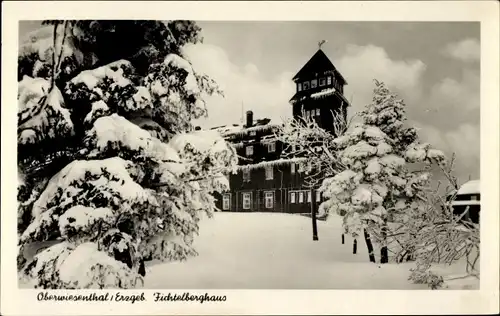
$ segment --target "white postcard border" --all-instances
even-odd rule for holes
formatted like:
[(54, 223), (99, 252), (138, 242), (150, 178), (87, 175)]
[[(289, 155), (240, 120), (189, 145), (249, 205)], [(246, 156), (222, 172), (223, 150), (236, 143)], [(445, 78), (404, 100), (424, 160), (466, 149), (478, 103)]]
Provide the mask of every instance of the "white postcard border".
[[(86, 2), (82, 1), (68, 2), (19, 2), (2, 2), (2, 141), (1, 252), (2, 256), (1, 277), (1, 312), (6, 315), (17, 314), (56, 315), (97, 314), (101, 315), (134, 314), (364, 314), (440, 314), (493, 313), (498, 310), (499, 282), (499, 143), (499, 26), (498, 3), (494, 1), (436, 1), (394, 2), (384, 1), (326, 2), (204, 2)], [(64, 18), (83, 19), (91, 17), (97, 19), (162, 19), (282, 21), (334, 20), (339, 21), (481, 21), (481, 200), (483, 210), (481, 233), (483, 259), (481, 263), (482, 276), (480, 290), (472, 291), (452, 291), (306, 290), (161, 290), (97, 291), (97, 293), (112, 293), (143, 294), (148, 298), (147, 302), (126, 303), (122, 302), (65, 303), (50, 301), (37, 301), (37, 295), (44, 290), (20, 290), (17, 286), (16, 263), (16, 165), (16, 114), (18, 21), (24, 20), (60, 19)], [(227, 297), (226, 302), (153, 302), (153, 292), (222, 295)], [(90, 291), (59, 291), (49, 293), (84, 294)]]

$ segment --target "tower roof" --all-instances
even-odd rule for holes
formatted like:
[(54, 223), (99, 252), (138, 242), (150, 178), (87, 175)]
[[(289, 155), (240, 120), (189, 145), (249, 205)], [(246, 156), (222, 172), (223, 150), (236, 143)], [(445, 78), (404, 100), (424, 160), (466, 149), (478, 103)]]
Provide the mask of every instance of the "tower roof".
[(318, 48), (318, 50), (311, 58), (299, 71), (293, 78), (292, 80), (296, 81), (296, 80), (307, 76), (314, 73), (318, 73), (333, 72), (339, 77), (346, 83), (347, 83), (343, 77), (338, 71), (330, 60), (322, 50)]

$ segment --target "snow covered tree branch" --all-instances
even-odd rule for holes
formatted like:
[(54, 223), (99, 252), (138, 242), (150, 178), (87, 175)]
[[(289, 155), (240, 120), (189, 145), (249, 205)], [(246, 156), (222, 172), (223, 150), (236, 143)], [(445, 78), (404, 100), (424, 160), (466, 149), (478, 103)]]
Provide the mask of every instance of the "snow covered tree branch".
[[(22, 44), (20, 57), (19, 108), (18, 145), (20, 149), (19, 168), (23, 181), (19, 186), (19, 268), (22, 279), (37, 287), (52, 288), (81, 288), (134, 287), (139, 286), (145, 273), (144, 260), (184, 260), (197, 253), (192, 246), (202, 214), (211, 215), (215, 208), (212, 193), (226, 191), (228, 184), (224, 175), (236, 168), (236, 152), (217, 134), (205, 131), (194, 131), (192, 120), (207, 114), (203, 98), (220, 91), (215, 82), (206, 76), (196, 73), (189, 61), (182, 57), (182, 44), (198, 42), (199, 28), (191, 21), (53, 21), (47, 23), (53, 30), (53, 41), (40, 38)], [(112, 36), (119, 42), (127, 39), (120, 51), (102, 44)], [(33, 245), (44, 245), (37, 254), (30, 251)], [(168, 40), (158, 36), (168, 31)], [(35, 59), (30, 69), (27, 58)]]
[(286, 120), (284, 124), (278, 128), (276, 135), (279, 140), (286, 144), (287, 150), (283, 157), (307, 157), (310, 164), (307, 168), (306, 182), (311, 186), (319, 184), (326, 178), (333, 175), (346, 168), (337, 157), (337, 151), (334, 140), (339, 136), (344, 134), (350, 127), (352, 123), (352, 118), (348, 120), (343, 113), (347, 109), (341, 108), (336, 112), (331, 114), (333, 118), (333, 134), (320, 127), (316, 121), (303, 115), (304, 118)]
[[(304, 154), (323, 171), (314, 183), (321, 183), (320, 190), (326, 199), (320, 206), (322, 211), (337, 213), (344, 217), (344, 229), (355, 237), (363, 234), (370, 248), (372, 238), (381, 247), (380, 259), (382, 263), (388, 262), (389, 258), (390, 244), (401, 243), (401, 238), (408, 233), (403, 232), (412, 214), (418, 210), (422, 196), (430, 181), (430, 175), (426, 168), (421, 171), (415, 170), (415, 166), (434, 164), (442, 166), (445, 162), (444, 153), (434, 149), (428, 144), (419, 143), (415, 128), (405, 126), (405, 104), (382, 83), (375, 80), (375, 85), (372, 102), (360, 113), (361, 123), (354, 124), (344, 116), (336, 115), (332, 134), (318, 127), (314, 121), (309, 120), (288, 122), (282, 129), (280, 137), (283, 142), (300, 150), (292, 150), (292, 154), (297, 155)], [(399, 228), (393, 232), (393, 227)]]

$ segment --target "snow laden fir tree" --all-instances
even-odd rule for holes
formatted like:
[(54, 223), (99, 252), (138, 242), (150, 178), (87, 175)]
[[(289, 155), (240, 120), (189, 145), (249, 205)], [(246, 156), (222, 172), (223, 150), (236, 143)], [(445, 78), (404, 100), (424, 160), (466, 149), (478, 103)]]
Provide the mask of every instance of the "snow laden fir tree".
[[(344, 228), (355, 237), (363, 234), (368, 246), (372, 253), (371, 236), (380, 246), (380, 263), (387, 263), (389, 259), (388, 246), (389, 241), (388, 233), (394, 230), (390, 226), (398, 225), (402, 228), (409, 228), (414, 220), (421, 215), (423, 197), (430, 180), (430, 172), (409, 167), (418, 163), (429, 164), (433, 163), (444, 164), (445, 158), (442, 152), (431, 148), (429, 144), (419, 143), (415, 128), (403, 125), (406, 119), (404, 103), (388, 90), (384, 84), (376, 81), (373, 100), (360, 115), (362, 122), (331, 142), (332, 148), (341, 167), (341, 171), (332, 177), (325, 179), (320, 188), (327, 200), (320, 206), (328, 211), (335, 210), (344, 216)], [(409, 229), (398, 230), (398, 235), (411, 238)], [(375, 262), (375, 255), (370, 252), (370, 260)], [(404, 254), (411, 257), (411, 251)]]
[[(291, 154), (307, 155), (311, 170), (306, 178), (307, 183), (322, 192), (325, 200), (319, 207), (319, 214), (337, 214), (342, 216), (344, 232), (353, 236), (355, 241), (362, 236), (366, 242), (370, 261), (379, 263), (413, 261), (417, 264), (411, 271), (409, 279), (416, 283), (424, 283), (435, 289), (443, 285), (443, 278), (431, 271), (434, 264), (453, 264), (460, 260), (466, 261), (464, 277), (479, 278), (479, 225), (465, 222), (453, 213), (452, 206), (447, 201), (450, 192), (458, 190), (459, 184), (453, 173), (453, 157), (449, 162), (441, 151), (431, 148), (430, 144), (420, 142), (415, 128), (406, 126), (405, 104), (382, 83), (375, 80), (372, 102), (362, 112), (354, 114), (349, 120), (343, 115), (345, 108), (334, 114), (333, 134), (319, 127), (312, 119), (288, 120), (280, 130), (277, 137), (292, 148), (297, 148)], [(450, 182), (443, 191), (440, 180), (434, 185), (430, 175), (438, 171)], [(358, 119), (358, 124), (353, 124), (354, 119)]]
[[(129, 288), (141, 285), (146, 260), (183, 260), (197, 253), (192, 245), (202, 213), (211, 214), (214, 210), (213, 192), (225, 190), (228, 184), (225, 174), (234, 170), (237, 161), (234, 150), (216, 133), (195, 130), (192, 121), (207, 114), (203, 98), (219, 91), (215, 82), (194, 70), (190, 62), (183, 57), (182, 46), (200, 41), (199, 27), (191, 21), (46, 21), (44, 28), (21, 45), (19, 59), (18, 121), (19, 181), (18, 191), (19, 271), (21, 278), (36, 287), (51, 288)], [(42, 248), (35, 255), (31, 249)]]

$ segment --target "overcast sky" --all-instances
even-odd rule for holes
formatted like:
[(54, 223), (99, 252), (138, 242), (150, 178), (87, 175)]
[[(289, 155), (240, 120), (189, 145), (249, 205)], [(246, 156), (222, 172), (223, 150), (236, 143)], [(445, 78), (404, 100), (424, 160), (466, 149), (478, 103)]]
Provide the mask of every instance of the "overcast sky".
[[(479, 178), (479, 84), (480, 30), (479, 23), (458, 22), (454, 23), (446, 22), (198, 22), (203, 30), (204, 44), (186, 47), (185, 52), (197, 70), (206, 73), (216, 80), (225, 93), (225, 97), (209, 98), (209, 118), (200, 125), (207, 127), (241, 122), (242, 108), (253, 111), (256, 118), (268, 117), (276, 120), (291, 115), (291, 106), (288, 101), (294, 92), (292, 77), (316, 51), (318, 41), (327, 40), (322, 49), (349, 83), (344, 90), (347, 99), (352, 101), (351, 113), (361, 109), (370, 102), (374, 78), (384, 82), (405, 100), (409, 122), (420, 129), (419, 134), (422, 139), (429, 142), (449, 155), (455, 151), (457, 155), (457, 172), (463, 183), (468, 177)], [(32, 23), (20, 26), (21, 33), (31, 30), (37, 26)]]
[(202, 125), (209, 126), (240, 122), (242, 103), (245, 110), (252, 109), (255, 117), (269, 117), (275, 119), (291, 115), (291, 106), (288, 101), (295, 91), (291, 79), (316, 51), (318, 42), (323, 39), (329, 41), (321, 47), (348, 82), (345, 91), (346, 98), (352, 101), (351, 113), (363, 108), (371, 99), (374, 78), (385, 82), (406, 101), (409, 122), (420, 129), (419, 134), (423, 140), (429, 142), (449, 155), (455, 151), (457, 155), (457, 172), (462, 181), (479, 177), (479, 87), (480, 29), (478, 23), (406, 22), (198, 22), (203, 30), (204, 44), (186, 48), (187, 54), (198, 69), (212, 76), (221, 86), (225, 92), (225, 98), (211, 99), (209, 103), (209, 119)]

